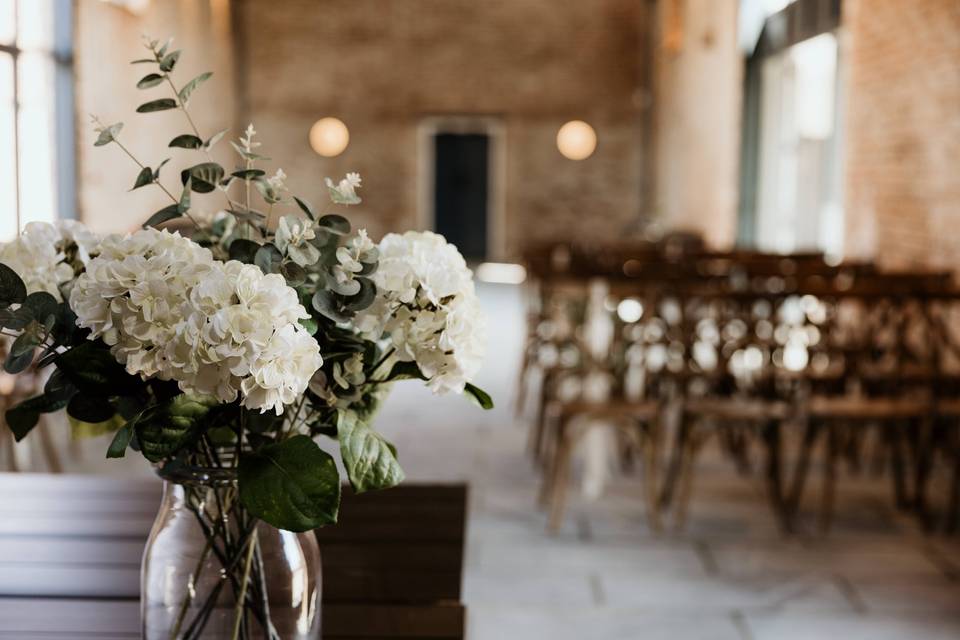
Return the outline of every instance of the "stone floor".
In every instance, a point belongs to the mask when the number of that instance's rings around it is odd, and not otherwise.
[[[960,541],[921,536],[912,522],[892,510],[886,482],[844,477],[834,527],[828,537],[807,533],[785,540],[776,529],[756,480],[740,477],[718,455],[707,455],[698,469],[689,520],[682,534],[653,535],[645,523],[638,482],[630,478],[615,479],[598,501],[575,497],[561,532],[553,537],[545,532],[545,517],[535,506],[538,477],[524,453],[525,425],[512,416],[512,398],[521,332],[521,289],[486,286],[480,290],[490,317],[491,350],[478,382],[496,396],[498,409],[484,413],[458,398],[434,398],[410,383],[397,388],[377,424],[397,444],[404,467],[414,480],[467,480],[471,490],[464,596],[469,609],[470,640],[600,639],[782,640],[831,638],[883,640],[943,640],[960,638]]]

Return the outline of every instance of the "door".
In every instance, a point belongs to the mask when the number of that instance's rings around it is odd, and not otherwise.
[[[477,262],[487,260],[488,254],[489,168],[490,136],[482,133],[436,133],[434,137],[434,175],[433,190],[434,230],[445,236],[448,241],[455,244],[468,261]]]

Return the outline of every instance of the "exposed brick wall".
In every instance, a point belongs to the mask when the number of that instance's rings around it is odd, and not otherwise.
[[[846,191],[847,247],[849,255],[874,257],[892,267],[927,266],[960,268],[960,2],[956,0],[844,0],[843,21],[847,103],[846,116]]]
[[[615,239],[636,223],[641,210],[640,180],[644,148],[639,105],[643,96],[645,11],[648,3],[635,0],[598,0],[558,3],[552,0],[331,0],[321,3],[305,0],[242,0],[236,3],[238,40],[244,52],[242,96],[246,115],[264,135],[267,154],[279,159],[295,185],[316,202],[324,199],[321,177],[357,169],[364,177],[364,204],[349,213],[374,234],[417,226],[418,127],[424,117],[441,114],[489,115],[501,119],[506,134],[505,249],[508,257],[525,243],[547,238]],[[557,129],[568,119],[585,119],[598,130],[598,149],[592,157],[579,163],[562,158],[554,144]],[[306,138],[312,122],[329,114],[343,119],[351,131],[351,144],[340,157],[326,159],[314,154]]]

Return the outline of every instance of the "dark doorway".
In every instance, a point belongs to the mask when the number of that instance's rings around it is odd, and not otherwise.
[[[483,261],[487,258],[488,210],[488,166],[489,136],[484,134],[462,134],[442,133],[434,136],[434,229],[457,247],[468,261]]]

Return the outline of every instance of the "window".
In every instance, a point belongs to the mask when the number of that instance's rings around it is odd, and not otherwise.
[[[72,69],[72,0],[0,0],[0,241],[11,239],[27,223],[33,221],[51,221],[59,217],[75,217],[75,180]]]

